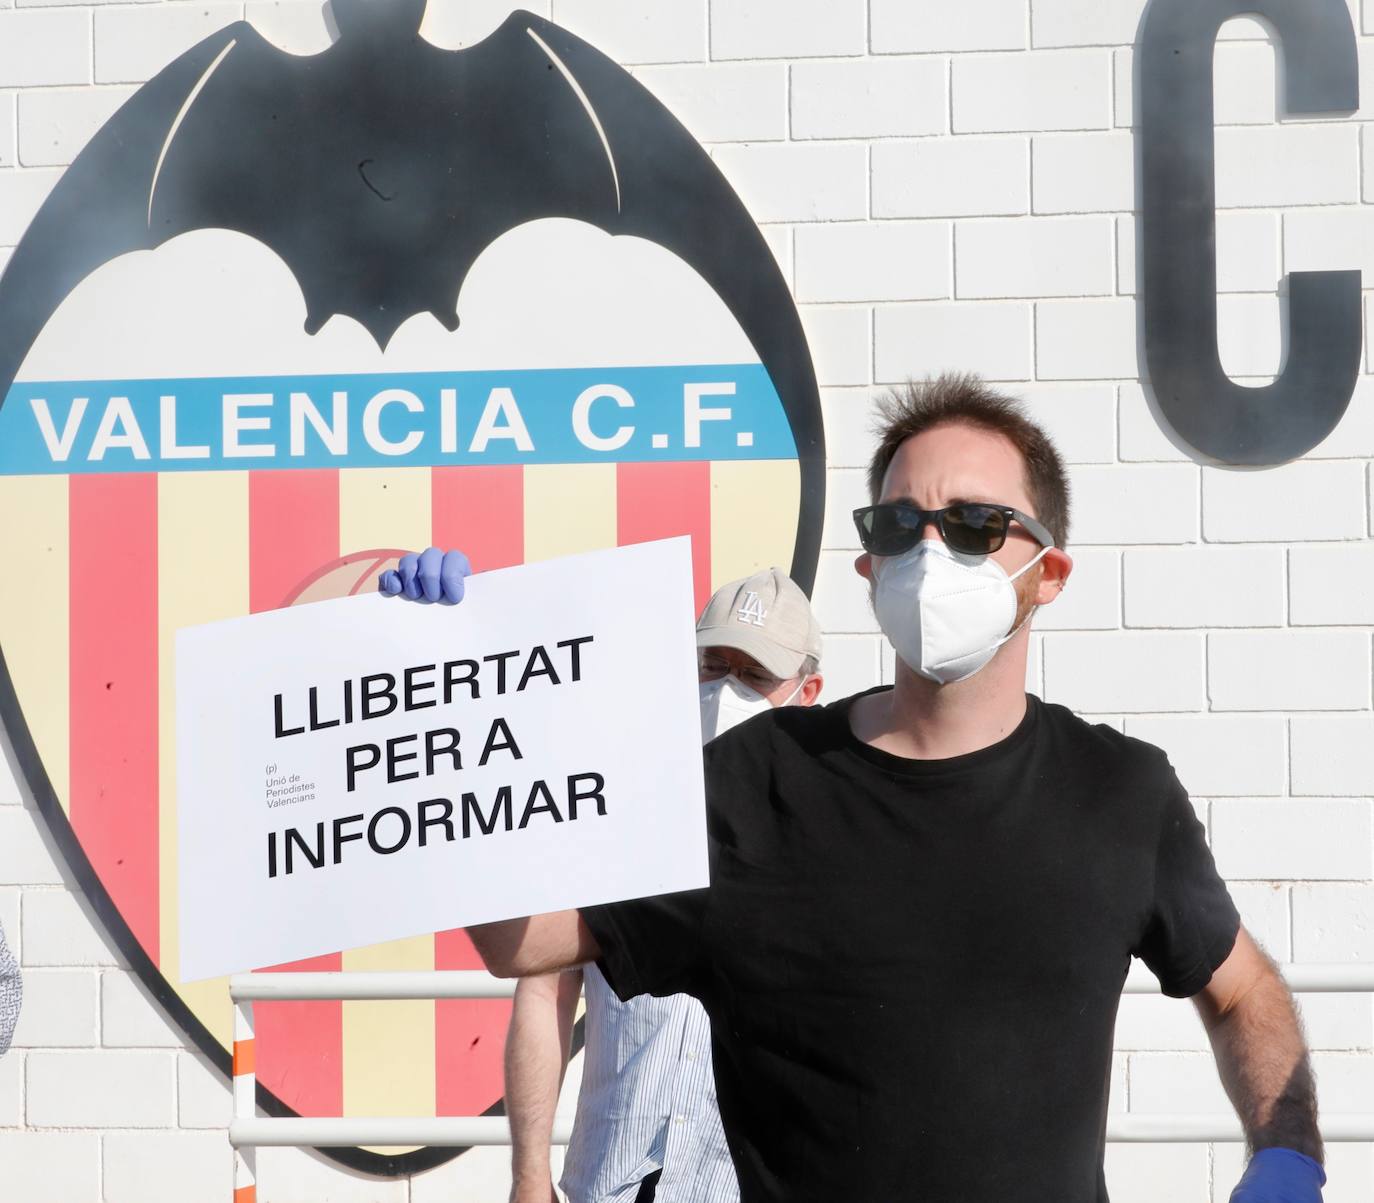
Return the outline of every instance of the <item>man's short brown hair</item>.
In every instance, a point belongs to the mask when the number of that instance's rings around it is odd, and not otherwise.
[[[1023,460],[1027,490],[1036,516],[1050,531],[1058,548],[1066,547],[1069,527],[1069,487],[1063,463],[1049,436],[1026,415],[1019,401],[995,391],[976,375],[950,373],[919,381],[908,381],[879,400],[876,428],[879,440],[868,470],[869,493],[874,504],[880,499],[885,474],[903,441],[940,426],[962,424],[1002,435],[1015,446]],[[1001,501],[999,497],[980,500]]]

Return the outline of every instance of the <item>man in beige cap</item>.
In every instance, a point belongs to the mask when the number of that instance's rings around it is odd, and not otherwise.
[[[813,705],[823,685],[819,670],[821,636],[819,626],[804,592],[780,569],[775,567],[723,586],[712,596],[697,623],[697,639],[704,742],[755,714],[784,705]]]
[[[586,984],[586,1054],[574,1128],[560,1185],[570,1203],[735,1203],[740,1194],[717,1108],[710,1049],[710,1022],[698,1001],[684,994],[661,998],[646,994],[622,1003],[595,966],[520,980],[506,1046],[506,1102],[512,1130],[513,1203],[550,1203],[553,1194],[549,1152],[555,1108],[569,1053],[577,998]],[[776,566],[724,586],[713,595],[698,620],[697,635],[703,742],[771,707],[812,705],[820,692],[820,629],[804,592]]]

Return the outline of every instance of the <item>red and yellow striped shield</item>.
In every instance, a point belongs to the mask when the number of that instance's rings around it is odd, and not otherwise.
[[[238,25],[190,52],[129,101],[62,179],[0,279],[0,488],[7,583],[0,595],[1,708],[29,785],[75,876],[130,963],[180,1027],[228,1071],[232,1016],[224,981],[183,983],[178,968],[174,633],[182,627],[366,589],[400,548],[463,547],[477,571],[670,536],[691,535],[697,606],[719,585],[775,563],[810,587],[819,545],[824,461],[816,387],[796,313],[769,249],[701,148],[625,73],[555,27],[532,19],[512,45],[538,58],[540,87],[558,86],[586,144],[613,160],[616,209],[602,213],[604,179],[554,173],[570,193],[560,211],[502,224],[489,211],[453,213],[452,221],[487,223],[494,236],[451,282],[462,328],[423,311],[375,321],[330,310],[289,252],[239,222],[180,219],[158,230],[158,189],[181,171],[177,204],[194,205],[193,157],[178,167],[178,151],[253,31]],[[471,1002],[265,1004],[259,1008],[257,1070],[269,1110],[315,1115],[474,1115],[500,1109],[507,1003]],[[453,931],[312,959],[308,969],[458,969],[480,964],[463,932]],[[343,1151],[340,1159],[375,1172],[407,1172],[444,1159],[450,1151]],[[615,131],[640,117],[661,127],[645,169]],[[509,195],[494,187],[481,203],[499,208]]]

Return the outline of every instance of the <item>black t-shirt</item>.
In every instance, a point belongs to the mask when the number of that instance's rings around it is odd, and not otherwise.
[[[913,761],[870,748],[852,735],[848,699],[821,709],[786,708],[756,717],[705,748],[711,888],[582,910],[603,952],[602,967],[619,995],[691,993],[710,1013],[719,1103],[745,1203],[917,1203],[1098,1203],[1106,1199],[1102,1161],[1114,1019],[1131,954],[1141,957],[1175,997],[1197,993],[1232,949],[1239,921],[1185,793],[1161,751],[1032,698],[1016,731],[989,748],[945,761]]]

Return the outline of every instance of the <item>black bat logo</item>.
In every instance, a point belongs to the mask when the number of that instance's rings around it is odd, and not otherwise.
[[[561,217],[653,241],[689,264],[721,298],[753,346],[780,396],[798,448],[802,489],[792,575],[809,593],[818,557],[824,498],[824,443],[816,381],[793,300],[765,239],[708,155],[658,101],[618,65],[570,33],[530,13],[516,12],[488,39],[464,51],[442,51],[418,37],[426,0],[333,0],[338,41],[318,56],[300,57],[277,50],[243,21],[218,32],[178,58],[125,103],[65,172],[0,274],[0,400],[6,396],[30,348],[59,306],[88,275],[110,260],[199,229],[235,230],[268,246],[291,270],[307,305],[306,331],[314,334],[335,313],[355,318],[383,349],[406,318],[427,312],[451,330],[463,319],[455,307],[466,274],[484,250],[505,232],[537,219]],[[176,1021],[226,1073],[228,1056],[163,978],[114,906],[63,816],[7,674],[0,670],[0,707],[26,776],[74,872],[125,955]],[[414,1172],[448,1160],[455,1150],[429,1148],[397,1157],[339,1148],[328,1154],[349,1166],[384,1175]],[[272,1114],[293,1112],[259,1084],[259,1102]]]
[[[126,103],[67,170],[16,249],[0,284],[0,397],[7,391],[28,349],[60,302],[96,267],[125,252],[156,247],[182,233],[211,227],[238,231],[267,245],[289,266],[304,296],[311,334],[336,313],[355,318],[383,348],[407,317],[426,311],[452,331],[462,319],[455,306],[465,275],[485,248],[507,231],[539,218],[562,217],[655,242],[688,263],[727,305],[774,382],[797,442],[802,475],[801,513],[792,573],[809,593],[814,577],[824,494],[824,445],[815,378],[791,296],[761,233],[709,156],[661,103],[617,64],[567,31],[530,13],[516,12],[489,38],[465,51],[444,51],[418,37],[425,0],[335,0],[339,39],[328,51],[305,58],[277,50],[245,22],[229,26],[176,60]]]

